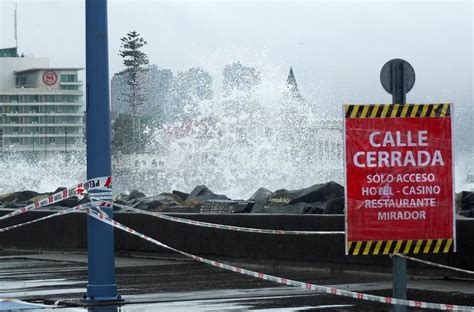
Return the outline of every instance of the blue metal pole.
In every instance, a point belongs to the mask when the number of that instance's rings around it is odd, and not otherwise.
[[[107,176],[111,176],[110,125],[109,100],[108,46],[107,13],[107,0],[86,0],[86,117],[87,159],[87,177],[90,179]],[[114,249],[114,235],[113,228],[100,221],[88,216],[87,221],[88,235],[88,280],[86,301],[110,301],[119,300],[115,278]],[[112,218],[113,213],[111,208],[101,208]]]

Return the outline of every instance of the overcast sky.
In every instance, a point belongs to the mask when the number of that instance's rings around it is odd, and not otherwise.
[[[131,30],[137,30],[148,42],[145,51],[153,64],[176,71],[200,65],[215,75],[221,72],[224,65],[237,61],[257,67],[267,76],[285,81],[289,66],[293,66],[302,93],[314,99],[322,106],[331,107],[338,111],[342,103],[390,102],[391,98],[382,88],[379,81],[380,67],[391,58],[404,58],[412,64],[417,74],[416,85],[408,96],[408,102],[455,102],[460,110],[472,115],[473,61],[473,5],[471,1],[456,2],[452,1],[272,1],[161,1],[154,0],[140,1],[109,0],[109,46],[111,75],[123,69],[118,53],[121,37]],[[84,37],[84,0],[18,0],[18,27],[19,51],[36,56],[49,56],[52,66],[85,66]],[[13,24],[14,0],[0,0],[0,47],[15,46]]]

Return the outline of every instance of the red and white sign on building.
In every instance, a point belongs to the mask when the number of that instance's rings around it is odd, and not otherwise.
[[[345,105],[345,158],[346,180],[346,254],[357,255],[400,253],[437,253],[455,251],[455,235],[451,116],[451,104],[407,104],[405,105]]]
[[[56,73],[53,71],[45,71],[42,77],[43,81],[46,85],[50,85],[50,86],[55,84],[56,83],[58,78]]]

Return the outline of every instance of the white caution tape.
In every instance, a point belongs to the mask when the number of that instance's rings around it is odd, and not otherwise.
[[[422,263],[433,266],[445,269],[447,269],[459,272],[470,274],[474,274],[474,271],[471,271],[458,268],[440,264],[416,258],[415,258],[401,254],[395,254],[392,256],[397,256],[403,258],[405,258],[409,260],[417,262]]]
[[[0,302],[22,302],[21,300],[15,299],[10,299],[6,298],[4,299],[0,299]]]
[[[82,196],[90,190],[101,192],[109,192],[112,186],[112,179],[109,175],[109,177],[103,177],[91,179],[83,183],[80,183],[72,187],[58,192],[48,196],[43,199],[37,201],[25,207],[17,209],[11,212],[0,217],[0,220],[8,219],[8,218],[36,209],[53,204],[74,196]]]
[[[149,215],[163,219],[176,222],[198,226],[227,230],[256,233],[272,234],[293,235],[328,235],[345,234],[345,231],[307,231],[285,230],[260,229],[256,228],[251,228],[228,225],[218,224],[199,221],[192,220],[170,216],[159,213],[154,213],[128,206],[115,203],[112,202],[112,205],[121,208],[130,210],[136,212]]]
[[[79,205],[75,207],[57,212],[53,214],[49,215],[36,219],[22,223],[2,228],[0,228],[0,232],[4,232],[24,226],[55,217],[65,215],[74,212],[78,212],[83,210],[91,206],[91,203],[87,203],[85,204]]]
[[[88,209],[88,214],[93,217],[105,223],[162,247],[176,252],[200,262],[208,264],[215,267],[224,269],[261,279],[270,281],[285,285],[293,286],[301,288],[339,296],[343,296],[361,300],[371,301],[388,304],[408,306],[418,308],[425,308],[452,311],[474,311],[474,307],[447,304],[424,302],[420,301],[400,299],[373,295],[355,292],[324,286],[292,280],[263,273],[249,270],[201,257],[173,248],[150,237],[136,231],[108,217],[107,215]]]
[[[53,214],[49,215],[22,223],[2,228],[0,228],[0,233],[4,232],[24,226],[55,217],[64,215],[75,212],[81,212],[87,208],[92,206],[99,210],[102,213],[104,213],[100,207],[106,207],[110,208],[111,206],[109,202],[104,201],[100,202],[92,201],[90,202],[67,209],[59,211]]]

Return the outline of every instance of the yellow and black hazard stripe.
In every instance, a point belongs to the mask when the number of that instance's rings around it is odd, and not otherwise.
[[[376,255],[399,254],[415,254],[438,253],[444,253],[453,252],[454,247],[452,239],[432,239],[428,240],[398,240],[376,241],[348,241],[348,255]]]
[[[346,118],[392,118],[415,117],[447,117],[451,115],[451,103],[440,103],[438,104],[407,104],[403,105],[399,104],[379,104],[357,105],[350,104],[344,105]]]

